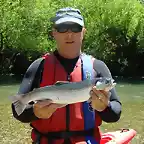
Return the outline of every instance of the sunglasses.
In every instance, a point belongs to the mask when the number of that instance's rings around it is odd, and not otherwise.
[[[69,30],[75,33],[81,32],[83,27],[77,24],[60,24],[58,25],[57,25],[53,28],[55,28],[57,32],[62,33],[64,33],[68,31]]]

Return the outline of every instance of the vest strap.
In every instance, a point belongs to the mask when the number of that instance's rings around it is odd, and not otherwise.
[[[38,144],[40,144],[40,139],[43,137],[47,138],[49,144],[52,144],[50,143],[54,140],[61,139],[70,139],[72,137],[82,137],[89,136],[93,136],[94,132],[94,129],[85,130],[81,131],[62,131],[54,132],[42,133],[40,132],[35,128],[31,125],[33,128],[33,132],[35,133],[36,137],[36,141],[33,143]]]
[[[90,129],[85,131],[86,130],[80,131],[63,131],[53,132],[43,133],[39,132],[34,128],[35,133],[38,135],[40,135],[49,139],[49,138],[54,140],[59,139],[68,139],[72,137],[79,137],[88,136],[92,136],[94,132],[94,129]]]
[[[91,129],[95,127],[95,109],[94,111],[91,107],[91,111],[89,107],[91,106],[90,105],[88,102],[84,102],[83,105],[84,121],[84,129],[86,130]],[[90,76],[91,80],[94,76],[93,69],[93,65],[91,56],[83,55],[82,56],[82,70],[83,68],[82,73],[83,71],[82,78],[83,80],[87,79],[87,76]],[[93,136],[86,136],[85,139],[86,137],[86,142],[89,144],[98,144]]]

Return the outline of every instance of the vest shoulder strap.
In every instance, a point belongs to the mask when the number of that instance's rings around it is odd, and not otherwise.
[[[95,127],[95,112],[92,108],[90,111],[89,106],[91,105],[87,102],[84,102],[83,105],[84,121],[84,129],[87,130]],[[93,79],[94,75],[93,66],[93,57],[89,55],[84,55],[82,56],[83,66],[83,79],[84,81],[87,77],[87,74],[90,74],[91,77],[89,78]],[[86,142],[89,143],[94,144],[98,144],[94,138],[90,136],[86,136]]]

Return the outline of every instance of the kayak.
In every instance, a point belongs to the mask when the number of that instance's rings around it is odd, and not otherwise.
[[[124,129],[120,130],[111,132],[103,133],[101,134],[102,138],[100,144],[130,144],[131,140],[133,139],[136,134],[136,131],[133,129]]]
[[[103,133],[101,134],[102,138],[100,144],[130,144],[130,142],[134,137],[136,135],[136,131],[133,129],[124,129],[120,130],[111,132]]]

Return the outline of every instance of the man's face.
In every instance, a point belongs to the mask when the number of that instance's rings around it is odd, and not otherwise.
[[[75,23],[64,23],[59,25],[54,26],[53,35],[57,43],[58,47],[59,50],[60,48],[60,51],[64,51],[65,53],[69,53],[68,52],[72,54],[73,53],[77,53],[79,52],[81,48],[82,42],[84,36],[85,30],[86,29],[81,26]]]

